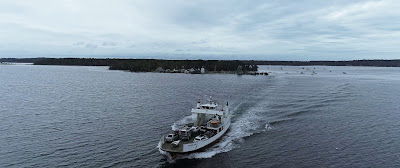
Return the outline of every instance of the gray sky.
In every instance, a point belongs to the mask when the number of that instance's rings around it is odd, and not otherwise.
[[[269,0],[257,1],[227,0],[223,1],[213,0],[107,0],[0,0],[0,57],[105,57],[128,58],[198,59],[250,59],[273,60],[341,60],[364,59],[400,59],[400,0],[373,0],[369,1],[347,0]]]

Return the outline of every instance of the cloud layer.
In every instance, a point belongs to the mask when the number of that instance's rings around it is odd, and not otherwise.
[[[400,2],[392,0],[352,1],[339,0],[331,1],[309,0],[300,1],[278,0],[245,2],[237,0],[223,1],[213,0],[191,1],[176,0],[172,1],[118,0],[113,1],[97,0],[59,0],[55,1],[49,0],[21,1],[2,0],[0,4],[0,57],[27,57],[38,56],[61,57],[121,57],[144,58],[187,59],[247,59],[278,60],[338,60],[361,59],[400,59]]]

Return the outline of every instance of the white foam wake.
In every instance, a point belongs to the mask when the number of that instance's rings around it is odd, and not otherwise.
[[[256,109],[252,108],[247,112],[243,114],[233,121],[232,122],[230,129],[222,138],[219,142],[201,152],[191,153],[192,154],[182,156],[181,158],[193,159],[194,158],[198,159],[201,158],[210,158],[220,153],[228,152],[237,147],[244,142],[244,138],[252,135],[260,128],[259,121],[261,121],[261,117],[257,114],[260,112]]]
[[[159,142],[157,146],[158,149],[160,153],[166,156],[167,158],[168,163],[174,163],[176,160],[173,159],[170,153],[165,151],[161,150],[161,142]]]
[[[267,123],[265,126],[265,129],[262,131],[266,131],[271,130],[274,128],[270,125],[272,124]]]

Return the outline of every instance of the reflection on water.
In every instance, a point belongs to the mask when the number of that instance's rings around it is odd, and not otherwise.
[[[280,66],[260,66],[260,70],[270,72],[270,76],[244,76],[216,74],[204,75],[144,73],[133,73],[121,71],[110,71],[105,67],[9,65],[0,67],[0,147],[0,167],[54,167],[58,166],[79,167],[152,167],[156,166],[193,167],[209,167],[216,164],[222,167],[242,167],[250,165],[258,167],[278,166],[283,167],[358,167],[373,166],[395,167],[398,165],[400,128],[399,119],[400,72],[399,68],[355,67],[332,67],[316,66],[302,67]],[[202,151],[180,156],[175,162],[170,164],[157,148],[160,137],[171,130],[172,123],[178,123],[190,114],[190,110],[199,98],[204,99],[211,95],[217,101],[229,101],[234,115],[229,132],[217,143]]]

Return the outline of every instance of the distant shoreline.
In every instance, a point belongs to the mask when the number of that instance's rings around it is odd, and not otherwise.
[[[133,72],[155,72],[178,73],[202,73],[201,71],[202,67],[205,71],[215,73],[224,73],[251,74],[258,71],[258,65],[268,65],[291,66],[357,66],[380,67],[400,67],[400,59],[394,60],[362,60],[340,61],[273,61],[251,60],[172,60],[150,59],[108,59],[86,58],[0,58],[0,63],[32,63],[35,65],[64,65],[87,66],[109,66],[109,70],[125,70]]]

